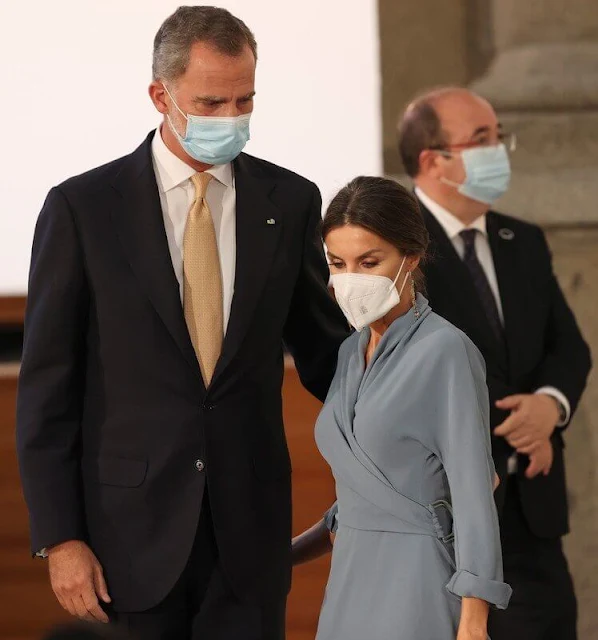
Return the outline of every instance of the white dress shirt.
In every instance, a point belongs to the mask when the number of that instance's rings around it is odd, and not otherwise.
[[[183,300],[183,240],[188,215],[195,198],[195,189],[190,179],[196,171],[172,153],[164,142],[158,128],[152,142],[152,152],[154,169],[158,186],[169,250],[180,291],[181,301]],[[220,260],[222,278],[224,334],[226,334],[233,297],[236,266],[236,194],[232,163],[222,165],[216,165],[206,171],[214,176],[208,185],[206,199],[213,218]]]
[[[474,229],[478,231],[475,237],[475,249],[478,260],[485,274],[496,302],[501,323],[505,325],[496,272],[489,243],[485,216],[478,217],[470,226],[465,225],[456,217],[440,205],[427,196],[422,190],[416,187],[415,191],[416,195],[437,220],[449,238],[459,256],[463,260],[465,252],[465,245],[460,233],[467,229]]]
[[[459,234],[466,229],[475,229],[479,232],[475,238],[475,249],[478,260],[485,274],[496,301],[501,322],[504,326],[504,318],[496,271],[488,238],[486,220],[486,216],[481,216],[468,226],[464,224],[455,216],[424,193],[420,188],[416,186],[415,194],[443,228],[460,258],[464,259],[465,247],[463,240]],[[554,387],[546,386],[541,388],[535,392],[548,395],[554,398],[564,408],[564,417],[556,426],[565,426],[570,418],[570,403],[564,394]],[[516,460],[512,459],[509,465],[509,471],[514,472]]]

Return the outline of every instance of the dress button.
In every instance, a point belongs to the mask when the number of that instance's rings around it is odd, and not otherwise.
[[[205,469],[205,465],[203,461],[199,459],[195,461],[195,467],[197,470],[197,471],[201,472]]]

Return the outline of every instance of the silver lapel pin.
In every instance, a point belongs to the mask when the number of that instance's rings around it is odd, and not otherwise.
[[[275,219],[271,218],[269,219],[267,219],[266,222],[269,225],[275,225],[276,223]]]
[[[504,240],[508,240],[508,241],[512,240],[515,236],[514,232],[511,229],[507,228],[501,228],[498,233],[499,233],[500,238]]]

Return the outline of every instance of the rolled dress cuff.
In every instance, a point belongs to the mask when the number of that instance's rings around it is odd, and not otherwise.
[[[508,605],[512,592],[511,588],[508,584],[479,577],[465,570],[460,570],[455,573],[446,587],[449,592],[459,597],[469,597],[481,599],[498,609],[506,609]]]

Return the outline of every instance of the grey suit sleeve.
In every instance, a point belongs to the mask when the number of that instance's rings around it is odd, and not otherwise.
[[[438,375],[442,376],[444,392],[440,394],[442,406],[438,407],[439,414],[443,416],[442,427],[436,435],[438,451],[448,477],[454,520],[456,570],[446,588],[456,596],[481,598],[500,610],[507,607],[512,590],[503,580],[502,559],[498,521],[493,494],[494,467],[491,455],[488,394],[485,382],[485,368],[482,357],[472,344],[459,334],[455,334],[451,346],[438,368]]]

